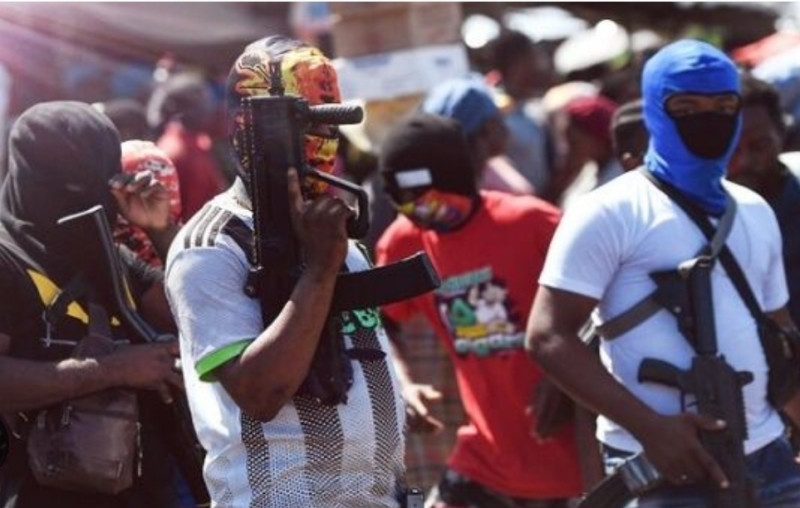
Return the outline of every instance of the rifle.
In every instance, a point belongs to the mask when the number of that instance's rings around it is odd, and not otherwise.
[[[700,438],[704,447],[720,465],[730,483],[727,489],[714,488],[709,495],[712,508],[757,508],[759,505],[753,484],[748,477],[743,444],[747,437],[747,432],[742,387],[753,380],[752,373],[744,371],[736,372],[718,351],[712,299],[711,275],[714,259],[708,256],[699,256],[682,264],[678,271],[686,279],[690,306],[692,340],[696,353],[689,370],[682,370],[672,364],[652,358],[643,360],[638,373],[639,382],[653,382],[679,389],[683,396],[690,394],[694,395],[699,413],[726,422],[726,427],[718,431],[701,431]]]
[[[244,98],[242,102],[247,129],[244,149],[249,155],[251,174],[249,189],[255,226],[255,240],[252,266],[247,292],[253,296],[266,294],[264,290],[268,288],[270,297],[261,299],[265,325],[273,321],[282,310],[302,269],[300,248],[292,228],[288,190],[288,169],[296,168],[301,183],[308,177],[321,180],[357,197],[358,214],[347,222],[348,237],[359,238],[365,235],[369,226],[368,195],[358,185],[311,168],[305,161],[304,136],[313,125],[334,125],[358,123],[363,119],[363,110],[358,106],[330,105],[310,106],[307,100],[296,96],[283,96],[281,87],[269,91],[275,95]]]
[[[335,105],[310,106],[303,97],[284,95],[279,61],[270,65],[271,85],[268,96],[249,97],[242,100],[246,128],[241,142],[250,166],[250,175],[247,190],[254,217],[254,241],[248,256],[252,265],[244,290],[249,296],[260,299],[262,317],[265,326],[274,321],[290,297],[292,291],[304,268],[300,245],[293,231],[289,209],[287,173],[290,168],[296,168],[301,182],[310,177],[322,181],[356,197],[357,215],[348,219],[347,230],[349,238],[362,238],[369,228],[368,195],[359,186],[310,167],[305,160],[304,137],[312,126],[357,123],[363,119],[363,111],[357,106]],[[438,276],[424,252],[403,261],[384,267],[353,273],[340,273],[337,279],[332,305],[308,374],[298,392],[326,405],[334,405],[345,402],[352,379],[351,358],[369,361],[384,358],[381,351],[346,351],[339,332],[338,312],[375,307],[421,294],[439,286]]]
[[[110,290],[120,318],[134,332],[138,339],[147,343],[168,342],[176,340],[172,334],[159,334],[147,323],[135,309],[127,283],[123,276],[122,266],[113,239],[113,235],[102,205],[97,205],[89,209],[60,219],[57,224],[86,223],[87,227],[96,229],[99,237],[110,283]],[[173,403],[163,406],[163,413],[166,418],[165,439],[191,492],[197,506],[208,506],[210,499],[202,474],[205,452],[198,440],[192,424],[190,412],[185,394],[172,389]]]

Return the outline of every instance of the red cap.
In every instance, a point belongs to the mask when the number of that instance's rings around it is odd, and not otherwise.
[[[572,100],[566,105],[565,110],[571,122],[581,129],[607,143],[611,143],[610,130],[613,114],[618,106],[614,101],[602,96],[596,96],[592,97],[579,97]]]

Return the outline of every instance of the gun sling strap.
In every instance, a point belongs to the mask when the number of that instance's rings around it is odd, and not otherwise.
[[[659,180],[644,168],[639,168],[640,173],[681,207],[684,211],[699,227],[710,243],[702,248],[697,256],[706,256],[713,259],[719,257],[737,288],[756,319],[760,322],[760,312],[759,307],[738,265],[725,244],[732,228],[736,212],[736,202],[729,194],[725,210],[716,229],[699,210],[674,188]],[[606,340],[612,340],[631,330],[651,317],[664,307],[657,297],[659,290],[656,289],[625,312],[598,326],[592,325],[590,320],[579,335],[588,341],[596,333]],[[744,286],[745,291],[739,286]]]
[[[739,264],[730,250],[723,242],[718,251],[718,256],[721,263],[748,309],[757,323],[762,323],[765,316]],[[645,176],[682,208],[708,239],[715,237],[715,228],[704,214],[673,187],[659,180],[644,169]],[[733,199],[729,194],[728,199],[728,205],[734,203]],[[720,222],[721,229],[724,217]]]

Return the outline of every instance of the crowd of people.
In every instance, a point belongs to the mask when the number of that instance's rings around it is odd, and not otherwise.
[[[745,433],[738,442],[750,480],[754,507],[800,507],[800,468],[793,440],[800,421],[800,237],[800,163],[786,148],[792,126],[778,90],[708,43],[687,39],[666,43],[639,65],[640,94],[618,93],[600,83],[556,83],[548,53],[521,33],[507,32],[495,40],[492,79],[477,73],[442,83],[428,93],[418,110],[396,120],[376,154],[371,230],[364,243],[349,233],[358,211],[305,168],[292,168],[269,197],[289,207],[266,232],[254,172],[265,159],[255,156],[252,137],[264,131],[252,115],[252,99],[279,91],[317,105],[342,103],[336,69],[327,56],[307,42],[276,34],[243,47],[227,78],[223,108],[202,76],[178,72],[156,86],[146,106],[131,100],[42,102],[19,115],[9,133],[7,170],[0,195],[0,419],[10,437],[7,461],[0,465],[0,507],[405,507],[423,486],[426,508],[570,508],[622,464],[643,452],[662,478],[627,506],[649,508],[720,506],[709,500],[738,480],[706,446],[708,434],[727,432],[735,423],[698,410],[695,394],[642,378],[641,365],[655,359],[687,370],[699,354],[696,322],[712,323],[712,354],[750,381],[737,387]],[[438,288],[403,300],[343,308],[341,282],[345,275],[396,265],[421,252],[437,274]],[[316,124],[303,133],[300,151],[313,170],[348,177],[348,159],[335,128]],[[696,301],[665,302],[658,297],[664,274],[674,274],[683,293],[698,264],[707,262],[713,306],[702,316]],[[776,361],[768,346],[773,328],[787,351]],[[428,436],[420,458],[410,445],[414,434]],[[282,255],[295,249],[298,262],[287,266]],[[708,238],[693,217],[717,233]]]

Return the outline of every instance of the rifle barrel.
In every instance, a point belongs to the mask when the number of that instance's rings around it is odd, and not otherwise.
[[[311,123],[316,124],[342,125],[343,124],[357,124],[361,122],[364,116],[362,108],[358,106],[352,105],[331,104],[329,105],[319,105],[310,107],[309,119]]]

